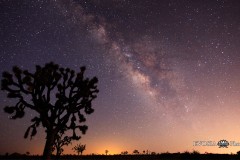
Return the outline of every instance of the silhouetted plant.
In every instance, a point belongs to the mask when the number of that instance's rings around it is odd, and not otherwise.
[[[237,151],[237,155],[240,156],[240,151]]]
[[[156,155],[156,152],[151,152],[151,155]]]
[[[37,127],[41,124],[45,128],[46,136],[46,141],[43,154],[44,158],[49,159],[52,152],[52,148],[56,138],[60,131],[65,130],[72,130],[72,136],[69,137],[73,140],[79,140],[81,136],[76,133],[78,129],[83,134],[85,134],[88,126],[79,124],[86,121],[85,114],[90,114],[94,111],[91,104],[92,100],[95,99],[98,92],[97,85],[98,79],[95,77],[91,79],[84,78],[85,67],[80,67],[80,72],[76,73],[72,70],[68,68],[59,68],[58,65],[51,62],[42,67],[37,65],[35,73],[31,73],[27,70],[23,71],[18,67],[13,67],[13,74],[7,72],[3,72],[2,77],[1,89],[8,92],[8,98],[13,98],[18,100],[15,106],[6,106],[4,109],[5,113],[14,114],[11,118],[12,119],[22,118],[25,113],[25,109],[28,108],[35,111],[38,115],[31,120],[32,124],[25,132],[24,138],[28,138],[29,132],[31,138],[37,134]]]
[[[77,144],[73,149],[76,153],[77,151],[78,156],[79,154],[80,152],[82,156],[83,151],[86,149],[86,145]]]
[[[189,155],[190,155],[190,152],[188,151],[186,151],[182,154]]]
[[[63,148],[64,145],[68,145],[70,144],[72,139],[70,139],[72,138],[68,136],[64,136],[64,131],[65,130],[61,131],[56,135],[53,147],[53,153],[56,149],[56,155],[59,156],[63,153],[64,149]]]
[[[107,155],[109,151],[107,150],[105,150],[105,154]]]
[[[149,150],[147,150],[146,152],[147,156],[149,154]]]
[[[138,150],[134,150],[133,153],[134,154],[139,154],[139,151]]]
[[[124,151],[120,153],[123,155],[127,155],[128,153],[128,151]]]
[[[200,152],[196,150],[193,150],[192,154],[200,154]]]

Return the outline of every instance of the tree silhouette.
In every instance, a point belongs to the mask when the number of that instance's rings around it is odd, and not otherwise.
[[[68,136],[64,136],[64,131],[61,131],[56,135],[55,140],[53,146],[53,153],[56,149],[56,155],[59,156],[63,153],[64,149],[62,148],[64,145],[68,145],[70,144],[72,139],[70,139],[72,138]]]
[[[133,153],[134,154],[139,154],[139,151],[138,150],[134,150]]]
[[[73,149],[74,151],[78,153],[78,156],[80,152],[82,156],[82,152],[85,150],[86,150],[86,145],[77,144]]]
[[[13,67],[13,75],[7,72],[3,72],[2,77],[3,77],[1,89],[8,92],[8,98],[13,98],[18,100],[15,106],[7,106],[3,109],[6,113],[13,114],[12,119],[22,118],[24,116],[26,107],[32,110],[34,110],[38,115],[31,120],[32,124],[27,129],[23,138],[27,138],[31,131],[31,138],[37,134],[37,127],[41,124],[45,128],[46,136],[46,141],[43,153],[43,157],[46,159],[50,159],[53,145],[57,136],[61,131],[66,130],[72,131],[72,135],[69,137],[73,140],[78,140],[81,138],[79,134],[85,134],[88,127],[80,124],[86,121],[85,115],[93,113],[93,110],[91,103],[93,99],[95,99],[98,92],[97,85],[98,79],[95,77],[91,79],[87,78],[84,78],[85,67],[80,67],[80,72],[76,73],[72,70],[68,68],[60,68],[58,65],[51,62],[42,67],[37,65],[35,73],[31,73],[27,70],[23,71],[17,67]]]
[[[239,157],[240,155],[240,151],[238,151],[236,152]]]
[[[107,150],[105,150],[105,154],[107,155],[109,151]]]
[[[151,155],[156,155],[156,152],[151,152]]]
[[[120,153],[123,155],[127,155],[128,153],[128,151],[124,151]]]

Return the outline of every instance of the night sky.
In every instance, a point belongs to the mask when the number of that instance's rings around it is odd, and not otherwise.
[[[110,154],[119,153],[126,150],[130,153],[137,148],[140,152],[147,150],[158,152],[180,152],[197,150],[201,152],[226,153],[236,153],[240,147],[217,148],[219,146],[193,146],[193,141],[218,141],[223,139],[240,142],[240,10],[240,0],[234,0],[101,0],[66,0],[58,1],[0,0],[0,72],[11,70],[12,66],[16,65],[24,69],[35,70],[35,65],[43,65],[48,62],[52,61],[63,67],[69,67],[77,71],[81,66],[86,65],[86,76],[90,77],[97,76],[99,80],[98,86],[100,91],[97,98],[93,103],[95,112],[87,117],[88,132],[80,141],[87,149],[84,154],[96,153],[103,154],[107,148]],[[24,133],[35,113],[29,110],[24,118],[19,120],[9,120],[10,116],[3,111],[4,106],[14,104],[14,100],[7,99],[6,92],[0,91],[0,131],[0,154],[17,152],[21,153],[42,154],[45,141],[45,133],[43,128],[39,129],[37,134],[32,140],[23,138]],[[65,147],[65,154],[73,154],[72,147],[80,142],[75,141],[71,146]]]

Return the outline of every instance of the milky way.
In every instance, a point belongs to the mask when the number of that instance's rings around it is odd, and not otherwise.
[[[100,93],[94,104],[96,109],[94,114],[88,117],[89,130],[87,135],[83,136],[82,142],[87,144],[87,153],[103,153],[106,148],[112,154],[127,150],[131,153],[133,149],[148,150],[159,152],[181,152],[194,150],[223,153],[236,152],[238,148],[234,147],[223,150],[212,147],[193,147],[193,141],[200,140],[212,140],[217,141],[221,139],[240,141],[237,137],[240,132],[240,127],[238,114],[240,110],[240,74],[239,70],[240,64],[239,46],[240,42],[240,3],[236,0],[225,1],[215,0],[210,2],[206,0],[200,1],[184,1],[178,2],[171,0],[133,1],[108,0],[104,1],[94,0],[84,1],[80,0],[72,1],[43,1],[31,2],[25,1],[21,2],[5,1],[1,2],[1,31],[1,71],[8,70],[14,65],[34,70],[34,64],[43,64],[49,61],[53,61],[63,66],[67,66],[76,70],[82,65],[86,65],[89,76],[98,76]],[[15,141],[28,147],[15,149],[19,152],[27,152],[35,143],[40,144],[30,152],[41,154],[44,140],[44,132],[40,129],[35,139],[31,142],[22,138],[24,131],[29,123],[29,119],[35,113],[30,113],[24,120],[17,122],[10,121],[5,113],[1,113],[1,120],[7,123],[0,126],[5,131],[1,133],[1,141],[8,147],[0,148],[1,153],[13,152],[10,146],[15,144],[9,142],[8,136],[20,130],[15,137]],[[1,92],[2,106],[13,102],[6,99],[6,95]],[[65,152],[72,153],[71,147],[67,147]],[[9,125],[16,125],[15,129]]]
[[[90,26],[88,29],[89,32],[94,38],[99,43],[105,48],[107,54],[105,58],[111,58],[119,69],[122,74],[128,78],[133,85],[145,94],[150,95],[155,102],[159,103],[157,107],[162,107],[166,105],[166,101],[169,99],[177,98],[177,102],[179,97],[182,98],[181,92],[184,92],[184,83],[181,76],[172,68],[168,61],[169,59],[167,51],[162,46],[161,42],[154,42],[151,37],[145,36],[141,37],[141,39],[130,43],[125,42],[124,38],[119,35],[111,30],[111,24],[107,23],[103,17],[91,14],[84,13],[84,9],[77,3],[72,2],[68,3],[65,3],[58,7],[64,12],[68,14],[64,15],[70,19],[74,19],[75,23],[80,23],[80,25]],[[96,19],[100,19],[97,24]],[[182,107],[182,104],[177,104],[181,107]],[[78,19],[79,21],[75,20]]]

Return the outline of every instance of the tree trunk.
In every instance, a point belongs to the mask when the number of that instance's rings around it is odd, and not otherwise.
[[[57,152],[56,155],[59,156],[60,156],[60,148],[57,148]]]
[[[45,145],[43,155],[43,159],[46,160],[50,160],[51,159],[52,149],[54,142],[54,133],[52,132],[47,132],[46,142]]]
[[[57,160],[60,159],[61,152],[61,148],[59,147],[58,147],[56,155]]]

